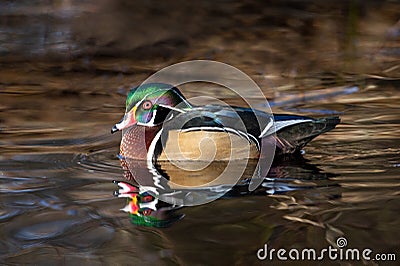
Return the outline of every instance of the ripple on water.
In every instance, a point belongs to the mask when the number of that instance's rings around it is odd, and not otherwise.
[[[117,169],[119,164],[103,164],[114,158],[117,162],[116,156],[118,145],[117,137],[110,134],[89,134],[94,127],[105,128],[98,125],[84,125],[76,127],[57,129],[41,126],[33,130],[25,128],[13,128],[2,131],[3,134],[8,134],[11,136],[5,140],[0,141],[3,148],[3,155],[1,156],[0,169],[7,172],[28,172],[30,176],[32,171],[45,170],[58,170],[83,167],[89,170],[100,171],[104,172]],[[90,127],[90,130],[84,131],[84,127]],[[111,147],[116,150],[110,151]]]
[[[72,215],[65,211],[51,211],[51,210],[44,213],[39,213],[31,214],[28,220],[25,216],[18,217],[11,223],[6,226],[9,233],[13,238],[24,241],[32,241],[45,239],[49,239],[60,235],[73,226],[82,223],[86,222],[89,218],[83,216],[77,215]]]
[[[66,246],[80,249],[85,248],[92,248],[97,247],[112,238],[115,230],[105,222],[98,219],[94,219],[86,209],[69,208],[62,211],[55,210],[51,210],[44,212],[39,212],[29,216],[29,220],[26,216],[21,216],[14,218],[12,222],[5,225],[4,231],[6,232],[5,239],[11,242],[16,242],[17,246],[22,247],[27,246],[31,247],[36,246],[40,246],[50,242],[57,246]]]
[[[77,154],[75,158],[80,169],[82,168],[90,172],[99,171],[105,173],[121,173],[121,168],[119,160],[117,158],[116,154],[112,153],[108,152],[99,152],[87,154]]]
[[[5,209],[5,208],[0,210],[0,222],[7,220],[23,212],[23,210],[11,209]]]
[[[0,180],[1,185],[0,192],[3,193],[25,193],[45,190],[49,188],[50,187],[54,186],[55,181],[50,180],[46,178],[40,177],[31,177],[29,178],[5,178]]]
[[[17,239],[24,240],[32,240],[49,239],[60,235],[68,229],[77,224],[79,221],[71,219],[72,220],[60,220],[56,219],[58,220],[52,221],[44,222],[37,224],[25,226],[14,234]]]
[[[25,169],[29,168],[30,171],[35,170],[46,170],[65,169],[74,166],[76,163],[76,154],[72,153],[27,153],[23,154],[18,154],[13,156],[7,160],[3,161],[0,166],[3,171],[22,171]]]
[[[112,239],[115,231],[114,228],[108,225],[102,225],[97,222],[92,222],[88,223],[81,229],[77,232],[68,235],[57,241],[60,245],[78,248],[79,249],[85,249],[96,248],[109,241]]]
[[[40,200],[40,198],[32,194],[10,194],[2,196],[2,207],[0,210],[0,223],[11,219],[29,210],[35,209],[39,206],[37,204]]]
[[[40,200],[40,197],[30,193],[25,193],[21,195],[15,194],[10,194],[2,196],[2,202],[3,206],[9,207],[12,208],[25,208],[23,209],[35,208]]]

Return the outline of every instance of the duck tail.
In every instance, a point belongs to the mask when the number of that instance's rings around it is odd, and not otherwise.
[[[301,123],[295,124],[285,127],[281,129],[276,132],[276,144],[281,154],[293,153],[300,150],[313,139],[318,136],[335,128],[338,123],[340,123],[340,119],[338,116],[328,117],[317,119],[311,119],[307,121]]]

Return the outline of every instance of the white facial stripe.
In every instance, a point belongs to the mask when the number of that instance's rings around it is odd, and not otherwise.
[[[151,120],[147,123],[145,123],[137,122],[138,125],[147,126],[154,126],[154,122],[156,113],[156,110],[154,110],[152,116]],[[144,98],[135,104],[136,108],[140,108],[139,107],[144,101],[146,101],[148,96],[152,94],[153,93],[149,93],[147,94],[143,97]],[[136,114],[135,112],[135,116],[136,118]]]
[[[136,108],[140,108],[139,107],[145,100],[147,100],[147,97],[152,94],[155,94],[153,93],[149,93],[147,94],[139,101],[135,104]]]
[[[169,109],[182,113],[186,113],[187,112],[183,110],[175,107],[165,105],[161,104],[159,104],[159,106]]]
[[[123,194],[121,193],[124,193],[130,192],[130,187],[126,184],[122,182],[121,182],[119,183],[118,184],[119,188],[120,186],[119,193]]]
[[[154,123],[157,111],[158,110],[154,110],[152,114],[152,118],[151,119],[147,124],[147,125],[152,126],[156,125]]]
[[[160,89],[157,91],[164,91],[166,92],[171,91],[181,99],[187,106],[192,107],[192,105],[182,96],[174,90],[168,89]],[[156,93],[157,92],[152,92],[154,93],[151,93],[145,96],[146,97],[152,94]]]
[[[146,99],[148,95],[147,95],[144,97],[139,101],[135,104],[136,108],[138,108]]]
[[[125,116],[120,123],[115,124],[116,128],[119,130],[121,130],[125,128],[129,123],[131,119],[130,118],[131,114],[128,112],[129,113],[125,114]]]
[[[174,91],[175,90],[167,89],[158,89],[157,91],[148,93],[139,101],[135,104],[136,110],[137,110],[142,103],[151,95],[159,92],[160,91],[164,91],[165,93],[169,91],[171,91],[177,95],[182,101],[186,103],[187,106],[192,107],[192,105],[182,96]],[[156,109],[155,111],[154,109],[152,119],[147,123],[143,123],[139,122],[136,124],[140,125],[149,126],[155,126],[154,121],[156,113]],[[183,110],[172,106],[168,106],[163,104],[159,104],[159,106],[166,108],[182,113],[187,113]],[[159,96],[156,101],[163,95],[165,94],[163,94]],[[136,111],[134,115],[136,118]]]

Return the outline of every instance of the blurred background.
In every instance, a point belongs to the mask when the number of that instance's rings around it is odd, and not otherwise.
[[[266,243],[272,248],[324,247],[335,242],[338,236],[346,236],[350,246],[388,253],[399,250],[399,150],[400,13],[400,1],[390,0],[307,1],[303,0],[235,1],[177,1],[77,0],[1,0],[0,8],[0,263],[11,264],[135,264],[232,264],[259,263],[255,252]],[[165,229],[138,227],[130,224],[129,217],[120,211],[125,201],[111,196],[116,187],[110,180],[123,178],[117,156],[121,135],[110,135],[110,128],[123,116],[125,96],[130,87],[139,84],[151,74],[171,64],[194,59],[214,60],[233,65],[252,77],[262,89],[275,112],[315,116],[340,115],[342,122],[334,131],[319,137],[306,147],[303,160],[280,165],[273,169],[274,181],[267,184],[255,195],[219,200],[206,205],[183,209],[184,219]],[[228,103],[238,104],[240,99],[215,87],[194,84],[181,89],[185,96],[216,95]]]
[[[1,2],[0,19],[0,53],[2,72],[1,78],[5,81],[13,78],[10,72],[19,66],[10,63],[24,63],[39,64],[43,62],[63,62],[60,72],[64,74],[75,72],[98,74],[102,70],[104,75],[139,75],[140,70],[155,70],[182,60],[199,59],[219,60],[238,67],[259,80],[267,75],[278,76],[284,74],[294,77],[313,72],[384,73],[391,76],[399,73],[398,69],[391,69],[398,58],[398,43],[400,32],[398,1],[215,1],[203,1],[196,3],[177,1],[160,2],[156,1],[66,0],[5,1]],[[119,82],[113,80],[114,87],[126,84],[126,80]]]

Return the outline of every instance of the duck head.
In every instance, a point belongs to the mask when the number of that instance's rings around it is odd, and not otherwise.
[[[121,210],[128,213],[131,219],[132,224],[143,226],[156,227],[168,227],[173,223],[183,218],[184,214],[176,214],[175,211],[181,207],[173,205],[160,201],[155,196],[157,193],[156,189],[152,187],[137,186],[123,181],[112,181],[119,186],[119,190],[114,192],[114,196],[127,198],[127,205],[123,208]]]
[[[146,84],[143,84],[131,90],[128,94],[126,101],[126,109],[124,117],[119,123],[115,124],[111,130],[111,134],[120,130],[125,129],[131,126],[136,125],[151,127],[158,125],[165,121],[172,110],[180,112],[184,112],[181,110],[183,109],[192,107],[177,88],[169,84],[159,83],[150,83]],[[177,104],[180,108],[176,108]]]

